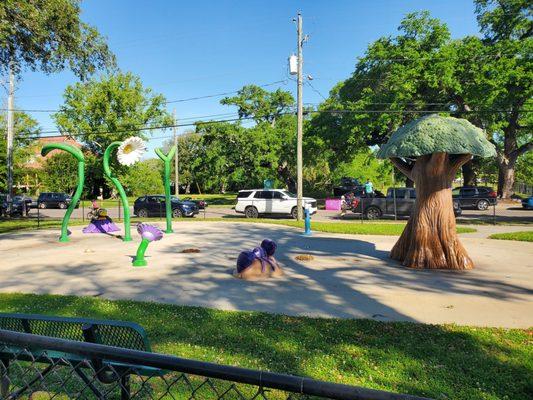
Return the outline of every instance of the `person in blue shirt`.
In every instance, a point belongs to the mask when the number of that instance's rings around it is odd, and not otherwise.
[[[364,186],[367,197],[373,197],[374,194],[373,185],[370,181],[371,180],[367,179],[365,184]]]

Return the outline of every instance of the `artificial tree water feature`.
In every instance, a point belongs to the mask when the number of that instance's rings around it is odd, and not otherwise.
[[[76,190],[72,199],[63,218],[61,229],[61,234],[59,240],[61,242],[69,242],[68,231],[68,223],[72,213],[77,204],[80,199],[83,189],[85,177],[84,171],[85,167],[85,163],[84,156],[81,150],[73,146],[62,143],[51,143],[43,146],[40,154],[44,157],[45,156],[54,150],[60,150],[68,152],[75,157],[78,162],[78,178]]]
[[[103,159],[103,167],[105,175],[108,177],[118,191],[121,201],[124,213],[124,234],[123,241],[131,241],[130,214],[129,203],[125,192],[120,182],[110,169],[110,158],[113,150],[117,148],[117,159],[121,165],[130,166],[136,163],[146,151],[145,143],[139,137],[130,137],[122,142],[118,141],[112,142],[105,151]]]
[[[415,182],[417,196],[414,209],[402,234],[391,251],[390,257],[401,262],[404,266],[422,269],[446,269],[461,270],[473,268],[473,263],[457,236],[452,197],[452,182],[460,168],[474,156],[487,157],[496,157],[495,146],[488,141],[484,132],[466,120],[432,114],[411,122],[395,131],[386,144],[381,147],[377,154],[378,158],[389,158],[402,173]]]
[[[172,224],[172,209],[171,205],[170,182],[171,162],[175,154],[176,149],[173,145],[167,155],[163,154],[163,153],[160,149],[156,148],[155,151],[158,156],[164,163],[164,182],[165,198],[166,220],[166,228],[165,233],[173,233]]]

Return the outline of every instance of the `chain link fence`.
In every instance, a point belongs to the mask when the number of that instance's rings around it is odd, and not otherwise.
[[[22,333],[0,330],[0,400],[27,399],[159,399],[236,399],[240,400],[255,399],[301,399],[314,398],[374,400],[415,400],[424,398],[315,380],[307,378],[215,364],[159,354]]]

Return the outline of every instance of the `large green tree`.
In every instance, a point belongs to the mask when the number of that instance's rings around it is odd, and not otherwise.
[[[22,112],[14,112],[14,158],[15,162],[14,171],[15,176],[20,176],[21,171],[24,163],[28,161],[29,154],[24,150],[31,140],[39,134],[41,130],[36,120],[26,113]],[[6,126],[6,114],[0,114],[0,191],[7,191],[7,149]]]
[[[456,76],[461,88],[462,102],[461,107],[470,108],[477,108],[491,111],[478,114],[475,119],[469,118],[472,122],[488,131],[497,149],[498,177],[498,194],[506,199],[512,194],[516,165],[518,158],[533,149],[533,136],[531,127],[533,123],[533,61],[531,57],[533,53],[533,22],[532,18],[533,6],[526,0],[475,0],[476,10],[480,27],[483,34],[483,38],[468,37],[462,40],[457,51],[459,62]]]
[[[143,128],[150,128],[172,124],[174,119],[165,109],[165,99],[163,95],[155,93],[150,89],[143,86],[140,78],[130,73],[117,73],[112,75],[104,76],[99,79],[92,79],[86,82],[80,82],[67,87],[64,94],[64,103],[59,112],[55,113],[53,117],[61,132],[75,137],[84,144],[85,148],[97,156],[101,156],[109,144],[115,141],[120,141],[132,136],[138,136],[147,139],[153,130],[139,130]],[[119,173],[124,173],[127,167],[121,167],[113,156],[112,167]],[[92,184],[103,187],[103,180]],[[97,192],[97,188],[93,187],[92,193]]]
[[[274,125],[277,119],[288,111],[295,103],[292,95],[288,92],[280,89],[270,92],[256,85],[247,85],[238,91],[237,95],[232,97],[226,97],[221,100],[221,104],[226,105],[232,105],[238,107],[238,113],[241,118],[246,118],[251,117],[258,123],[266,121]]]
[[[296,117],[290,112],[295,104],[293,96],[288,92],[280,89],[269,92],[255,85],[247,85],[242,88],[236,96],[222,99],[221,104],[237,106],[240,118],[252,117],[256,124],[253,128],[248,130],[249,138],[244,144],[253,156],[258,169],[255,173],[256,181],[263,178],[276,179],[290,190],[295,191],[294,165],[296,144]]]
[[[120,176],[120,180],[128,194],[134,196],[139,196],[149,194],[159,194],[163,192],[163,182],[160,159],[149,159],[140,161],[129,168]]]
[[[179,181],[180,191],[184,190],[187,194],[191,192],[193,185],[197,184],[198,182],[195,176],[196,171],[194,167],[194,160],[201,159],[204,153],[201,150],[201,135],[194,131],[188,131],[178,136],[177,140],[178,146],[178,150],[176,154],[178,158]],[[167,154],[171,146],[174,146],[174,139],[166,140],[163,147],[164,152]],[[171,177],[175,176],[174,162],[171,165]]]
[[[53,117],[61,133],[72,135],[84,143],[86,147],[96,154],[102,154],[109,144],[115,141],[120,141],[133,135],[142,137],[146,139],[149,135],[140,129],[168,125],[173,123],[173,118],[164,108],[165,96],[155,93],[149,88],[144,87],[139,77],[129,73],[117,73],[68,86],[64,93],[64,103],[59,110]]]
[[[450,34],[446,26],[438,20],[430,17],[428,12],[408,14],[399,26],[400,35],[380,38],[369,46],[364,56],[360,58],[351,77],[335,86],[331,91],[328,99],[319,107],[319,111],[313,118],[308,134],[320,137],[331,152],[331,163],[333,167],[349,158],[361,148],[384,143],[396,129],[426,112],[446,109],[446,100],[445,89],[454,83],[454,50],[444,46],[450,41]]]
[[[530,113],[532,72],[531,63],[531,41],[527,18],[528,9],[526,1],[502,0],[496,4],[492,1],[476,1],[476,10],[484,38],[470,37],[452,41],[447,26],[425,12],[409,14],[400,24],[399,35],[380,38],[369,46],[364,56],[359,60],[351,77],[334,87],[329,97],[321,106],[318,115],[313,118],[309,134],[319,136],[333,152],[332,163],[345,158],[359,148],[384,143],[397,128],[427,113],[444,112],[465,118],[486,131],[489,137],[497,146],[500,169],[499,180],[500,193],[506,198],[510,193],[514,178],[514,167],[517,157],[531,149]],[[467,163],[464,168],[466,181],[472,180],[472,163]]]
[[[71,154],[64,152],[59,152],[49,157],[44,163],[40,175],[41,176],[42,190],[49,191],[63,192],[72,194],[76,188],[78,176],[78,168],[76,163]]]
[[[66,68],[71,69],[80,79],[85,79],[97,69],[115,66],[115,59],[104,39],[95,28],[85,23],[80,19],[81,9],[79,0],[3,0],[0,4],[0,73],[6,72],[10,63],[16,74],[25,68],[51,73],[60,71]]]

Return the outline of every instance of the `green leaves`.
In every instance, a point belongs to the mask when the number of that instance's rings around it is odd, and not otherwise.
[[[96,29],[80,20],[80,5],[78,0],[39,0],[33,1],[5,0],[0,3],[0,46],[3,50],[0,54],[0,72],[7,71],[8,63],[12,61],[15,72],[19,72],[26,67],[34,71],[40,70],[46,73],[58,72],[66,68],[71,69],[80,79],[84,80],[98,69],[115,67],[115,58],[109,49],[104,38],[100,35]]]
[[[258,86],[254,85],[247,85],[237,92],[237,96],[223,98],[220,103],[224,105],[233,105],[238,107],[239,118],[245,118],[252,117],[257,123],[266,121],[274,124],[276,120],[294,104],[294,99],[289,92],[278,89],[273,92],[269,92]]]
[[[173,118],[165,109],[164,103],[165,99],[161,94],[153,94],[152,90],[143,86],[140,78],[130,73],[118,73],[102,77],[98,80],[94,79],[87,82],[71,85],[65,90],[64,97],[65,102],[60,111],[53,116],[60,130],[68,133],[83,141],[87,148],[96,154],[102,154],[103,150],[111,143],[115,141],[121,141],[133,135],[146,139],[146,135],[139,131],[139,128],[169,125],[173,124]]]

